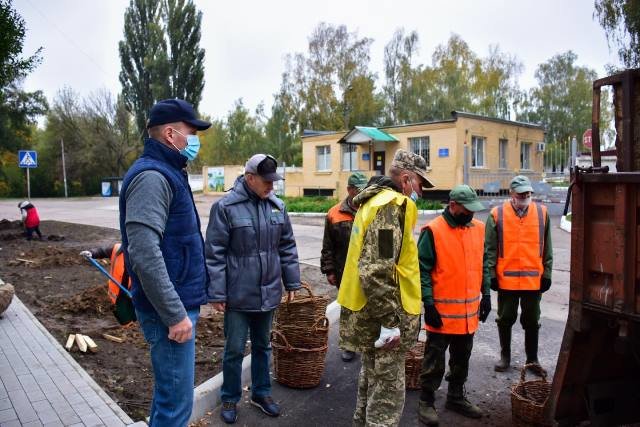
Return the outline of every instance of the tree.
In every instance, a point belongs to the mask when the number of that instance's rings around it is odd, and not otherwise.
[[[627,68],[634,68],[640,66],[640,3],[636,0],[595,0],[595,12],[594,14],[605,31],[609,43],[613,42],[618,48],[618,54],[621,61]]]
[[[569,140],[573,136],[579,137],[591,125],[592,91],[592,81],[598,78],[595,70],[576,64],[577,55],[570,50],[561,54],[555,55],[546,62],[539,65],[535,73],[537,87],[533,88],[528,95],[529,106],[518,119],[541,124],[546,128],[546,140],[550,143]]]
[[[204,86],[204,50],[199,47],[202,12],[197,12],[192,0],[131,0],[125,13],[124,40],[119,42],[121,65],[120,81],[122,85],[123,99],[128,109],[135,114],[137,126],[140,134],[144,134],[147,114],[154,103],[162,99],[178,97],[192,103],[197,110]]]
[[[389,125],[403,123],[406,117],[401,111],[406,104],[411,93],[410,89],[414,75],[414,71],[412,68],[412,61],[413,57],[418,51],[418,33],[413,31],[405,37],[404,29],[401,28],[396,30],[392,38],[385,47],[384,56],[385,84],[383,88],[383,93],[386,101],[385,110],[385,123]]]
[[[21,16],[13,9],[11,0],[0,0],[0,28],[2,28],[2,32],[0,32],[0,88],[3,88],[10,83],[23,77],[35,68],[41,61],[40,55],[43,48],[40,48],[32,55],[26,58],[21,57],[26,32],[25,23]]]

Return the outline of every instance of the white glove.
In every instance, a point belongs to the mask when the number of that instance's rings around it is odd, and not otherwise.
[[[379,338],[375,341],[374,346],[376,348],[381,348],[387,343],[395,338],[400,336],[400,331],[397,327],[390,329],[381,326],[381,330]]]
[[[85,258],[92,258],[92,255],[90,251],[84,250],[79,253],[79,255]]]

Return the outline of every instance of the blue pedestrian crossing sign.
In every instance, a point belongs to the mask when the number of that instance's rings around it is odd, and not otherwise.
[[[19,167],[24,168],[35,168],[38,166],[37,161],[37,152],[32,150],[19,150],[18,155]]]

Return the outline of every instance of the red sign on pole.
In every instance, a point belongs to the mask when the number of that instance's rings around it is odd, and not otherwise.
[[[592,147],[592,129],[588,129],[583,133],[583,137],[582,140],[583,144],[586,148],[591,149]]]

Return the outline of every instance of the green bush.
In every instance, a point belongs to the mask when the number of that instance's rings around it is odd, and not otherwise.
[[[314,212],[325,213],[333,206],[338,203],[338,199],[319,196],[314,197],[282,197],[283,200],[289,212]]]
[[[288,212],[308,212],[325,213],[339,201],[338,199],[319,196],[313,197],[281,197],[287,207]],[[419,199],[417,202],[418,209],[423,210],[438,210],[444,208],[441,203],[436,201]]]

